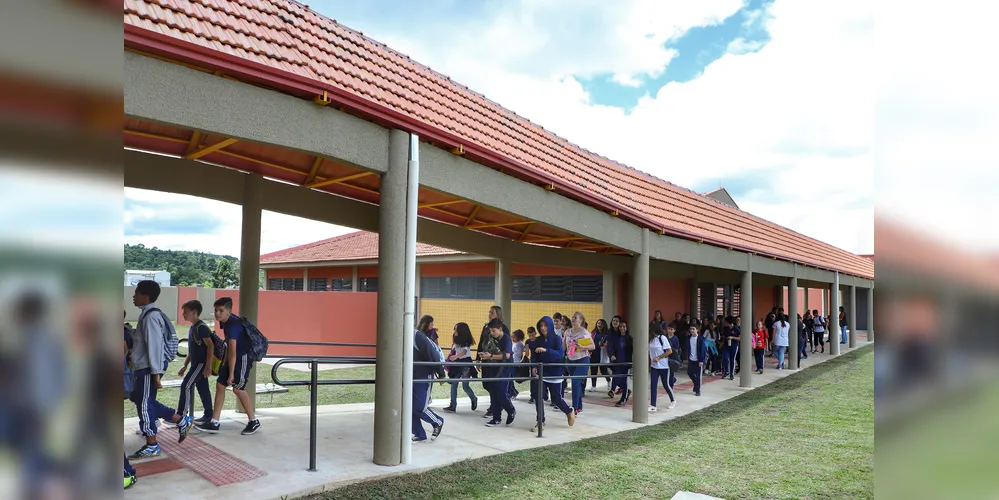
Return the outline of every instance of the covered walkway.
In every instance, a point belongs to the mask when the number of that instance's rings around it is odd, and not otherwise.
[[[395,468],[379,467],[372,462],[373,404],[322,406],[320,410],[319,427],[318,472],[308,472],[309,407],[257,410],[266,431],[247,439],[237,435],[243,419],[234,413],[226,413],[221,421],[229,428],[216,435],[194,433],[181,445],[170,439],[174,434],[164,434],[164,458],[138,465],[141,481],[136,488],[148,499],[205,498],[280,498],[318,492],[353,482],[442,466],[460,461],[513,451],[570,442],[665,422],[737,396],[747,391],[735,382],[713,378],[704,380],[703,395],[695,398],[691,393],[689,378],[678,376],[677,391],[678,408],[648,414],[648,424],[635,423],[621,415],[630,413],[631,408],[615,408],[612,401],[600,392],[586,393],[584,412],[570,430],[561,415],[547,409],[548,421],[543,439],[529,431],[535,417],[534,407],[523,400],[517,401],[518,418],[511,427],[487,428],[483,426],[482,409],[471,413],[467,400],[460,400],[458,414],[445,414],[445,430],[437,441],[414,445],[413,463]],[[766,385],[795,372],[769,369],[755,378],[758,385]],[[236,481],[227,481],[218,473],[201,474],[191,469],[210,461],[215,468],[229,471]],[[138,445],[140,438],[134,435],[135,418],[125,421],[125,446]],[[830,355],[813,355],[801,362],[805,369],[835,358]],[[446,402],[437,400],[432,406],[439,410]],[[768,359],[768,369],[775,363]],[[842,354],[854,350],[846,347]]]
[[[413,448],[410,440],[411,368],[416,240],[497,259],[496,303],[510,311],[513,262],[601,270],[604,275],[604,317],[622,314],[630,318],[634,338],[646,338],[651,277],[688,280],[692,298],[703,282],[741,287],[741,310],[756,318],[754,286],[828,289],[828,310],[837,311],[842,299],[855,326],[857,288],[873,289],[873,262],[586,151],[398,53],[292,1],[244,2],[223,12],[186,0],[125,0],[124,186],[198,196],[243,206],[239,312],[256,321],[261,211],[268,210],[379,233],[376,401],[371,412],[358,414],[355,421],[322,426],[332,443],[350,442],[357,456],[383,466],[434,464],[430,447]],[[275,413],[258,436],[232,444],[248,448],[232,451],[250,464],[270,461],[270,448],[293,445]],[[648,371],[636,370],[633,412],[607,409],[607,417],[623,427],[647,423]],[[767,380],[742,369],[738,385],[746,389]],[[614,287],[627,274],[627,305],[618,303]],[[647,343],[635,341],[634,360],[648,359]],[[787,311],[799,311],[798,293],[789,293]],[[750,350],[742,350],[741,366],[752,364]],[[334,443],[322,452],[343,455]],[[322,473],[350,475],[332,466]],[[749,345],[750,328],[743,328],[743,344]],[[866,308],[873,309],[873,293],[869,293]],[[793,353],[798,336],[791,335]]]

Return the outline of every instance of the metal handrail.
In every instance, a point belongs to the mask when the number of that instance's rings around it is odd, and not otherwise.
[[[310,386],[310,472],[316,472],[318,406],[317,394],[319,385],[367,385],[376,383],[375,379],[318,380],[318,364],[374,364],[376,359],[369,357],[328,356],[330,357],[285,357],[273,364],[271,371],[271,377],[275,384],[288,387],[299,386]],[[463,362],[449,362],[413,361],[414,366],[505,368],[530,367],[536,369],[535,374],[527,378],[514,376],[504,377],[428,379],[414,379],[413,383],[426,383],[501,382],[514,382],[528,380],[538,384],[539,390],[544,390],[544,367],[549,366],[572,367],[570,366],[607,367],[623,366],[632,367],[633,363],[624,362],[606,363],[574,363],[570,362],[556,363],[526,362],[485,362],[481,361]],[[279,378],[277,372],[280,367],[287,364],[310,364],[311,378],[307,381],[284,381]],[[536,397],[537,427],[537,437],[543,437],[544,405],[543,397]],[[561,379],[585,379],[592,378],[593,374],[579,375],[566,375],[556,376]],[[632,377],[631,373],[626,372],[610,375],[616,377]]]

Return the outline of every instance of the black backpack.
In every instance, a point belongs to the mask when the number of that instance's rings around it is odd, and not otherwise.
[[[672,344],[670,344],[671,353],[667,359],[669,367],[671,371],[675,371],[680,368],[681,364],[681,356],[678,349],[673,348]],[[665,346],[663,343],[662,336],[659,336],[658,339],[662,348],[665,350]]]

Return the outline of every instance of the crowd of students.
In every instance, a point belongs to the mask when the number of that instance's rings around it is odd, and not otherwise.
[[[559,312],[540,318],[532,327],[511,332],[499,306],[492,306],[477,342],[467,322],[454,325],[448,355],[444,355],[433,317],[422,316],[414,333],[414,361],[431,363],[414,366],[413,396],[412,441],[436,440],[442,433],[445,420],[430,407],[432,380],[452,378],[449,404],[442,411],[458,412],[457,395],[461,388],[470,399],[472,412],[477,410],[479,401],[468,380],[478,378],[489,394],[489,405],[484,414],[487,426],[513,425],[518,412],[513,402],[519,395],[518,385],[529,383],[529,405],[547,404],[564,414],[570,427],[584,408],[585,392],[596,392],[599,377],[607,381],[607,398],[617,399],[615,406],[624,407],[632,395],[628,380],[638,361],[632,359],[634,341],[626,318],[597,319],[592,330],[582,312],[564,316]],[[193,426],[208,433],[220,432],[219,421],[227,387],[231,387],[249,417],[243,435],[254,434],[260,428],[246,386],[253,361],[245,321],[232,313],[232,298],[223,297],[214,302],[214,315],[225,336],[219,339],[201,319],[202,305],[195,299],[182,304],[183,317],[190,322],[188,355],[178,375],[184,377],[176,409],[158,402],[157,391],[172,355],[168,339],[177,337],[171,322],[155,304],[161,289],[155,281],[138,282],[132,301],[141,311],[134,330],[125,323],[125,396],[135,404],[139,420],[139,432],[147,442],[137,451],[125,457],[125,489],[136,482],[135,473],[129,462],[159,456],[158,419],[177,425],[178,441],[183,442]],[[694,396],[701,396],[703,375],[732,379],[739,370],[742,318],[722,315],[697,319],[678,312],[668,324],[658,309],[649,324],[648,347],[651,382],[649,413],[658,411],[658,388],[661,384],[670,401],[666,409],[676,408],[676,373],[685,366]],[[776,307],[756,325],[751,337],[756,371],[762,373],[767,352],[778,360],[778,369],[784,368],[791,326],[783,309]],[[800,341],[799,360],[810,353],[823,352],[828,319],[814,310],[796,318]],[[205,412],[197,421],[187,416],[195,390],[199,395]],[[841,342],[846,343],[846,314],[840,307]],[[210,377],[217,376],[214,401],[209,390]],[[532,363],[542,363],[541,382],[536,368]],[[429,439],[422,423],[432,425]],[[569,403],[564,397],[567,390],[571,391]]]
[[[414,369],[414,378],[452,378],[449,404],[442,410],[451,414],[459,411],[457,398],[460,389],[470,398],[472,412],[477,410],[480,400],[470,384],[481,383],[488,392],[490,401],[483,415],[487,426],[513,425],[518,413],[513,401],[521,394],[517,386],[527,383],[530,391],[527,403],[534,406],[539,400],[564,414],[568,425],[572,426],[584,408],[584,394],[597,392],[597,382],[602,377],[607,385],[607,397],[617,399],[615,407],[626,406],[632,394],[628,380],[634,368],[632,356],[634,341],[625,318],[615,315],[610,322],[598,318],[591,330],[585,316],[579,312],[564,316],[558,312],[541,318],[527,329],[510,331],[499,306],[492,306],[477,342],[467,322],[455,324],[449,348],[441,349],[437,344],[441,342],[431,316],[423,316],[416,330],[415,360],[469,364],[448,366],[444,370]],[[669,399],[667,409],[676,408],[676,373],[686,366],[686,373],[692,384],[692,394],[700,397],[704,375],[733,379],[740,370],[741,318],[730,316],[696,318],[677,312],[673,321],[665,321],[662,312],[656,310],[649,325],[650,413],[658,412],[658,389],[661,385]],[[785,367],[791,329],[790,320],[782,308],[775,307],[766,317],[758,321],[751,337],[756,373],[762,373],[767,354],[777,359],[778,370]],[[440,436],[445,420],[430,408],[429,383],[414,384],[413,418],[413,441],[418,442],[428,440],[422,421],[433,425],[431,441]],[[808,352],[824,352],[825,326],[830,322],[815,310],[797,318],[800,343],[799,359],[808,357]],[[541,383],[536,368],[517,364],[542,363]],[[840,307],[840,324],[845,326],[845,314]],[[482,382],[469,382],[478,377]]]
[[[176,334],[172,322],[155,304],[161,292],[159,284],[149,279],[136,284],[132,303],[141,310],[134,329],[125,323],[124,340],[125,397],[135,404],[139,420],[139,432],[146,440],[140,449],[124,458],[124,488],[128,488],[136,483],[135,471],[130,462],[161,456],[162,451],[158,442],[159,420],[177,425],[178,442],[183,442],[193,427],[209,433],[217,433],[221,429],[219,420],[229,386],[247,413],[248,421],[241,434],[248,435],[256,433],[260,427],[249,394],[245,391],[253,361],[250,356],[251,344],[243,319],[232,313],[232,298],[220,297],[214,304],[214,316],[225,337],[218,338],[200,318],[204,307],[198,300],[192,300],[182,304],[182,314],[191,324],[188,334],[188,355],[178,375],[184,377],[177,407],[166,406],[157,400],[157,391],[163,387],[161,377],[176,354]],[[204,412],[196,421],[188,414],[195,389],[200,397]],[[209,390],[210,378],[217,376],[214,401]]]

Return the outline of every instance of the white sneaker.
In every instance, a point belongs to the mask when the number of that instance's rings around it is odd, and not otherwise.
[[[596,387],[592,387],[586,392],[595,392],[597,391]]]
[[[655,413],[658,411],[656,406],[650,406],[648,410],[649,413]]]
[[[674,401],[672,401],[668,406],[667,408],[670,409],[674,409],[676,406],[676,402]]]

